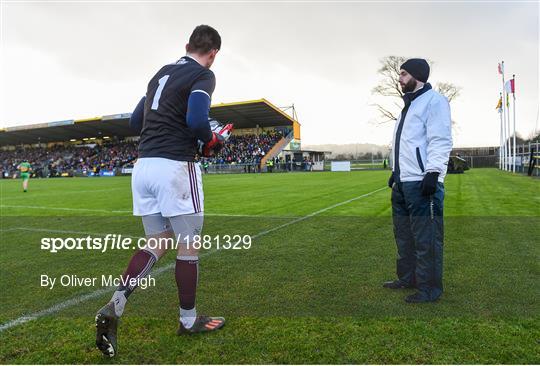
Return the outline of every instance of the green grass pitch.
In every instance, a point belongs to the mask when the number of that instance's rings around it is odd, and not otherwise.
[[[410,290],[392,291],[381,288],[381,282],[394,278],[396,256],[391,224],[390,191],[386,186],[388,171],[374,171],[236,175],[206,175],[204,181],[206,219],[204,232],[212,235],[247,234],[255,236],[250,250],[202,251],[197,306],[199,313],[226,316],[227,324],[217,333],[187,337],[176,337],[178,302],[172,266],[175,256],[170,252],[155,267],[156,286],[137,290],[128,303],[119,330],[119,351],[117,359],[106,359],[94,348],[94,314],[110,298],[111,290],[94,287],[56,287],[52,290],[40,287],[40,275],[74,274],[80,276],[120,275],[134,250],[105,251],[77,250],[52,253],[40,249],[40,238],[114,234],[142,236],[141,220],[131,215],[130,177],[30,180],[29,193],[23,193],[18,180],[0,180],[2,215],[0,249],[0,363],[131,363],[466,363],[540,364],[540,181],[491,169],[473,169],[465,174],[448,176],[446,183],[445,214],[445,292],[438,304],[408,305],[403,300]]]

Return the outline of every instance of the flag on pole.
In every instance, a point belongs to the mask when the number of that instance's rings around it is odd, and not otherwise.
[[[506,93],[506,105],[509,109],[510,105],[509,93]]]
[[[514,93],[515,91],[515,84],[514,79],[509,79],[511,80],[506,81],[505,86],[505,90],[507,94]]]
[[[501,96],[498,101],[498,103],[496,107],[496,108],[500,114],[501,112],[502,114],[502,96]]]
[[[502,63],[498,63],[498,73],[502,75],[504,72],[504,65]]]

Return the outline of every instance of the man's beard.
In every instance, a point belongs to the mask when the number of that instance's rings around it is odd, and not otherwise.
[[[404,93],[408,93],[413,92],[416,88],[418,83],[416,79],[411,78],[406,84],[401,86],[402,92]]]

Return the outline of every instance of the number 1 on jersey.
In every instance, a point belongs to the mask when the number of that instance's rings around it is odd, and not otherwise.
[[[152,110],[156,110],[158,109],[160,97],[164,87],[170,75],[166,75],[161,78],[160,78],[158,82],[159,84],[158,88],[154,96],[151,108]]]

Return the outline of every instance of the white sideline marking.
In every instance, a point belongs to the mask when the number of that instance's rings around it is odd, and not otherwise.
[[[125,191],[125,187],[119,187],[115,188],[105,189],[87,190],[83,190],[75,191],[70,190],[68,191],[62,192],[62,195],[69,194],[93,193],[96,192],[107,192],[119,190]],[[30,197],[32,198],[39,197],[50,197],[50,194],[38,194],[32,193]],[[13,197],[3,197],[3,200],[20,200],[20,197],[16,197],[12,196]]]
[[[388,187],[383,187],[376,190],[354,198],[332,205],[314,212],[305,216],[296,219],[286,223],[264,231],[251,237],[254,238],[259,237],[275,231],[287,226],[300,222],[317,215],[332,209],[349,203],[365,197],[369,196],[382,190]]]
[[[102,288],[89,293],[72,298],[52,306],[46,309],[12,320],[0,325],[0,332],[2,332],[16,326],[60,311],[70,307],[100,296],[114,289],[116,287],[112,287]],[[291,225],[305,220],[330,210],[371,195],[387,188],[388,187],[383,187],[376,190],[327,207],[314,212],[270,229],[261,232],[251,237],[253,238],[257,238]],[[172,263],[155,269],[152,274],[156,276],[174,267],[176,263]],[[210,255],[218,250],[211,250],[200,255],[201,258]]]
[[[53,210],[68,211],[89,212],[112,213],[132,213],[132,210],[115,210],[97,209],[77,208],[61,207],[39,206],[15,205],[0,205],[0,208],[21,208],[36,209]],[[239,214],[217,213],[206,213],[205,211],[204,216],[231,217],[269,217],[266,215],[253,215]],[[281,215],[277,217],[283,218]]]
[[[115,211],[102,209],[98,209],[76,208],[55,207],[41,206],[36,206],[14,205],[5,205],[1,204],[0,208],[18,208],[41,209],[54,210],[69,211],[92,212],[112,213],[131,212],[133,211]]]
[[[5,323],[0,326],[0,333],[15,326],[52,314],[73,306],[100,296],[116,288],[112,285],[111,287],[105,287],[86,294],[75,297],[52,306],[48,308],[34,313],[27,316],[23,316],[11,321]],[[156,276],[172,268],[175,263],[165,266],[157,268],[152,273]],[[204,253],[199,257],[203,257],[205,253]]]
[[[111,233],[108,234],[104,233],[98,233],[81,231],[61,230],[55,229],[39,228],[15,227],[14,228],[4,229],[0,230],[2,232],[6,232],[18,230],[24,231],[37,232],[57,233],[64,234],[73,234],[88,235],[98,237],[106,237],[107,235],[111,235]],[[123,237],[137,239],[144,237],[144,235],[138,236],[133,236],[125,234],[117,234],[117,236],[120,235]]]

